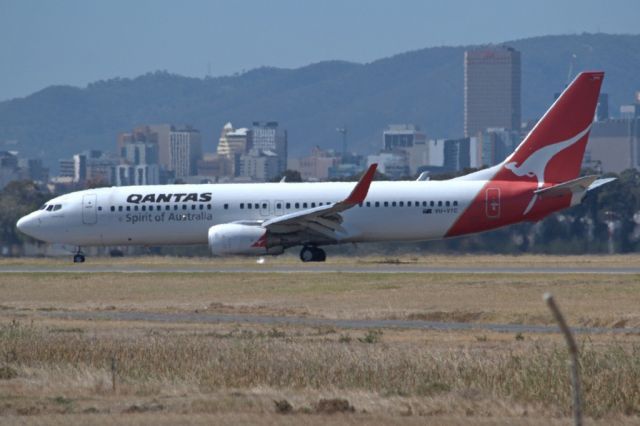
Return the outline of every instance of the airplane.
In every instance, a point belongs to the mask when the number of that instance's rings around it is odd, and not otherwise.
[[[601,179],[597,176],[580,176],[581,165],[605,72],[582,72],[574,79],[514,151],[500,164],[445,181],[389,181],[373,182],[377,164],[372,164],[356,184],[346,182],[165,185],[114,187],[83,190],[56,197],[16,222],[20,231],[36,239],[75,247],[74,263],[85,262],[82,246],[208,244],[213,255],[278,255],[292,247],[300,246],[300,259],[304,262],[322,262],[327,258],[322,246],[347,243],[402,241],[420,241],[454,237],[481,232],[525,221],[537,221],[555,212],[580,203],[587,193],[614,179]]]

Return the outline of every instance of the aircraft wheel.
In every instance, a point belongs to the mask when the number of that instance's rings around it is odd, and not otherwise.
[[[81,254],[76,254],[75,256],[74,254],[73,261],[75,263],[84,263],[85,261],[85,256]]]
[[[324,262],[326,259],[326,255],[325,251],[319,248],[310,246],[304,246],[300,253],[300,259],[304,262]]]
[[[310,262],[314,260],[314,249],[311,247],[306,246],[304,247],[303,247],[300,253],[300,258],[302,262]]]
[[[326,253],[323,249],[317,248],[315,250],[314,257],[314,261],[318,262],[322,262],[326,261]]]

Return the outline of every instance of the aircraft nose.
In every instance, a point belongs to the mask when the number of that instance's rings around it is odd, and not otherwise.
[[[32,215],[28,215],[19,219],[16,225],[19,231],[25,234],[33,237],[33,231],[37,228],[38,221],[36,218],[30,217]]]

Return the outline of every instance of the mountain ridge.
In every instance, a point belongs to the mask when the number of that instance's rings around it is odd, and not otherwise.
[[[49,166],[55,167],[56,160],[90,148],[114,151],[117,133],[141,124],[165,122],[179,124],[191,124],[202,131],[205,151],[213,152],[221,128],[228,120],[237,126],[249,126],[253,120],[278,120],[289,132],[290,156],[306,155],[314,144],[326,148],[340,148],[341,140],[335,129],[346,124],[349,130],[348,139],[350,148],[365,153],[376,151],[381,145],[381,131],[391,123],[414,123],[420,125],[430,137],[454,137],[462,135],[463,117],[463,52],[476,46],[432,47],[405,52],[366,63],[343,61],[323,61],[292,69],[272,67],[260,67],[237,75],[205,78],[186,77],[159,71],[149,73],[133,78],[116,78],[94,82],[83,88],[59,85],[45,88],[26,97],[0,102],[0,150],[9,139],[19,141],[13,148],[26,156],[43,158]],[[522,52],[522,118],[529,119],[539,117],[553,101],[553,94],[561,90],[566,83],[571,57],[575,53],[574,73],[587,69],[603,69],[607,74],[603,90],[610,95],[610,109],[615,115],[619,105],[632,102],[634,91],[640,88],[640,35],[585,34],[526,38],[500,43],[511,46]]]

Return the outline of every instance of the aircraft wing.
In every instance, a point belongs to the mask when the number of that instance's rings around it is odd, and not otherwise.
[[[341,226],[342,218],[340,213],[353,207],[358,204],[363,202],[367,195],[371,183],[375,174],[377,164],[372,164],[357,183],[348,197],[341,201],[284,215],[267,220],[261,224],[263,227],[276,234],[304,231],[319,234],[328,239],[337,241],[348,232]]]

